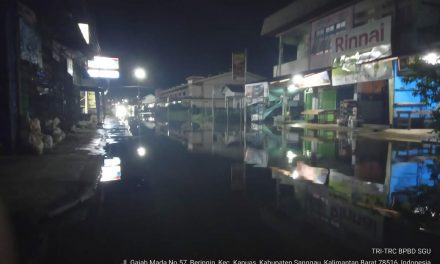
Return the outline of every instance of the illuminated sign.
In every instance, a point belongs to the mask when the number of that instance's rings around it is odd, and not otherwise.
[[[89,60],[88,63],[88,74],[93,78],[102,78],[115,79],[119,78],[119,60],[118,58],[114,58],[95,56],[93,60]]]
[[[329,73],[326,71],[305,75],[304,77],[294,76],[292,86],[289,86],[289,91],[291,92],[295,90],[296,89],[313,87],[329,85],[331,84],[330,79]]]
[[[113,70],[104,70],[94,69],[90,69],[87,71],[90,77],[95,78],[104,78],[115,79],[119,78],[119,71]]]
[[[91,69],[97,69],[118,70],[119,68],[119,60],[118,58],[114,58],[106,57],[95,56],[93,60],[89,60],[88,63],[88,68]]]

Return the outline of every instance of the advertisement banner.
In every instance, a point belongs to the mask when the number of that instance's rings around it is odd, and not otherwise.
[[[20,44],[20,58],[33,64],[37,65],[41,68],[43,67],[42,50],[42,46],[41,39],[39,35],[35,29],[27,24],[21,17],[19,20]]]
[[[246,84],[245,87],[245,93],[246,103],[249,105],[264,101],[264,98],[268,97],[269,87],[268,82],[259,82],[261,83]]]
[[[391,17],[388,16],[365,25],[348,30],[345,34],[339,34],[334,36],[331,40],[331,58],[333,67],[343,67],[346,65],[359,64],[383,58],[391,55]]]
[[[95,92],[93,91],[87,91],[87,108],[90,109],[96,109],[96,101]]]
[[[329,85],[331,84],[330,79],[330,77],[328,71],[324,71],[322,72],[310,74],[296,80],[294,77],[293,83],[296,88],[301,89],[312,87],[322,86]]]
[[[363,64],[354,64],[349,67],[340,67],[332,69],[332,85],[335,86],[364,82],[382,80],[391,79],[393,71],[392,60],[388,60],[386,61],[380,61]]]
[[[234,80],[241,81],[245,81],[246,63],[246,54],[244,53],[233,53],[232,56],[232,79]]]

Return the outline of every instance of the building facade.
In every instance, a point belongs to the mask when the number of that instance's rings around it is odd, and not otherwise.
[[[207,77],[197,76],[191,76],[186,79],[186,83],[164,90],[157,90],[156,93],[158,104],[164,105],[168,103],[179,102],[188,107],[207,108],[225,108],[225,100],[224,87],[228,85],[243,85],[243,81],[232,80],[232,72],[227,72],[222,74]],[[248,72],[246,74],[246,82],[255,82],[264,79],[264,77]]]
[[[416,117],[423,117],[420,113],[433,107],[422,103],[420,98],[412,96],[415,84],[405,84],[402,80],[408,60],[413,56],[421,56],[440,49],[440,4],[436,1],[405,0],[401,1],[387,0],[341,1],[324,0],[311,2],[299,0],[282,9],[265,19],[261,34],[278,38],[279,42],[278,64],[273,67],[273,77],[277,79],[290,79],[283,84],[286,95],[291,97],[301,92],[303,108],[303,118],[323,121],[348,125],[349,120],[356,120],[368,124],[376,124],[388,126],[397,126],[396,118],[405,111],[412,111]]]
[[[90,44],[85,41],[76,20],[72,16],[71,10],[66,10],[66,2],[54,1],[48,1],[46,7],[34,1],[25,0],[20,2],[6,0],[0,4],[1,21],[0,62],[0,101],[0,119],[2,126],[0,130],[0,153],[18,151],[26,142],[30,119],[37,118],[43,126],[46,121],[57,118],[61,121],[60,128],[67,132],[80,118],[81,113],[80,91],[83,87],[83,83],[88,77],[86,70],[87,56],[97,52],[97,42],[96,35],[90,39]]]

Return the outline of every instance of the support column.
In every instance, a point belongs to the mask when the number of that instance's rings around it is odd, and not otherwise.
[[[289,115],[288,114],[288,102],[287,89],[285,88],[283,89],[282,106],[282,117],[283,121],[289,120],[288,119]]]
[[[14,1],[5,1],[0,3],[0,31],[1,40],[0,43],[0,67],[0,122],[1,126],[0,131],[0,143],[6,152],[11,153],[16,152],[18,141],[18,119],[19,115],[18,110],[18,74],[17,70],[18,66],[18,60],[17,56],[18,52],[18,24],[17,3]]]
[[[95,91],[96,110],[97,115],[98,123],[101,122],[102,122],[102,118],[101,113],[102,115],[101,106],[101,96],[99,91]]]

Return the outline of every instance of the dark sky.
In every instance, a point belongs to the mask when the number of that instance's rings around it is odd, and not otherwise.
[[[248,50],[248,70],[266,77],[271,77],[272,67],[276,62],[277,56],[277,46],[275,38],[265,37],[260,36],[263,19],[274,12],[292,2],[292,0],[261,1],[257,0],[196,0],[192,1],[176,0],[126,0],[122,1],[112,0],[87,0],[88,8],[95,20],[103,55],[119,57],[121,65],[121,80],[112,82],[112,86],[135,84],[131,72],[135,66],[143,66],[148,69],[149,75],[147,85],[155,89],[167,88],[185,82],[185,78],[191,75],[201,75],[216,74],[230,70],[231,65],[231,52],[236,51]]]

